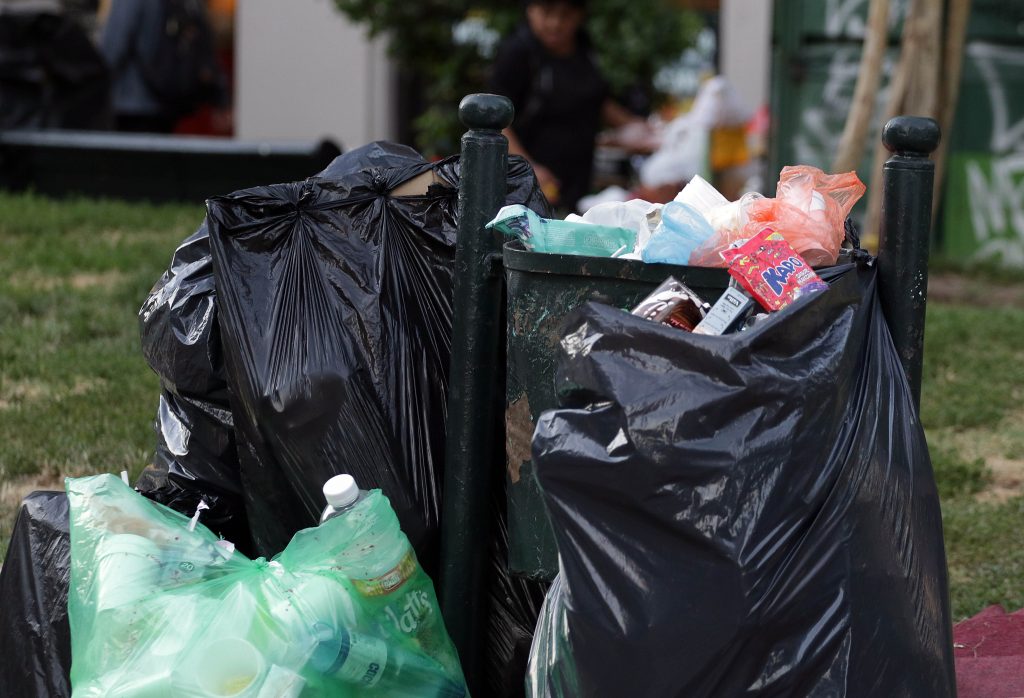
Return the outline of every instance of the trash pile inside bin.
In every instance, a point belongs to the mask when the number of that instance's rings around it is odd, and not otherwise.
[[[640,200],[599,203],[581,216],[572,213],[565,221],[546,221],[517,205],[503,208],[489,226],[520,239],[530,251],[639,259],[648,262],[710,267],[727,266],[721,252],[769,228],[786,239],[812,266],[835,265],[844,239],[845,221],[856,202],[864,195],[865,187],[854,172],[831,175],[811,166],[783,167],[774,199],[751,191],[732,203],[700,176],[694,176],[672,201],[664,205]]]
[[[671,276],[632,309],[588,302],[565,321],[555,385],[560,407],[540,415],[532,445],[533,470],[557,541],[559,566],[536,628],[527,675],[527,695],[536,698],[580,696],[778,696],[955,695],[947,579],[939,504],[923,429],[879,304],[875,259],[859,249],[846,215],[865,190],[855,175],[828,175],[807,166],[783,170],[776,200],[750,194],[730,203],[697,177],[665,207],[641,201],[607,204],[565,221],[544,221],[515,207],[504,208],[490,224],[534,252],[589,255],[727,268],[732,281],[713,305]]]

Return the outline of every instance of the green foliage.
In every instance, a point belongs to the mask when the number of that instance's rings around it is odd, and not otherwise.
[[[456,151],[463,128],[458,122],[457,106],[463,96],[483,89],[494,47],[493,37],[508,35],[523,16],[521,3],[504,0],[424,0],[418,3],[399,0],[335,0],[339,9],[355,21],[366,25],[371,35],[387,36],[390,53],[402,68],[418,78],[424,88],[425,106],[415,122],[418,148],[431,155],[445,155]],[[667,0],[636,2],[629,0],[590,0],[588,26],[599,62],[614,90],[621,90],[633,84],[648,86],[659,68],[677,59],[691,43],[700,27],[698,17]],[[467,21],[481,30],[473,34],[479,39],[457,43],[454,36],[456,26]]]

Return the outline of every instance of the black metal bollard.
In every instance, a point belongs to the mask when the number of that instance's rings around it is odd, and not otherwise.
[[[879,233],[879,295],[884,314],[909,382],[915,405],[920,408],[921,385],[933,189],[935,165],[927,157],[938,147],[940,132],[937,122],[929,118],[902,116],[891,119],[883,128],[882,139],[885,146],[893,154],[884,166],[882,183],[883,191]]]
[[[509,99],[494,95],[478,94],[465,97],[459,107],[460,120],[469,129],[462,139],[459,214],[454,288],[453,325],[441,554],[440,601],[447,628],[457,648],[472,694],[482,695],[483,634],[487,613],[487,570],[490,539],[490,502],[495,455],[504,411],[504,370],[500,349],[503,339],[500,240],[483,227],[506,201],[508,143],[501,130],[511,124],[514,111]]]

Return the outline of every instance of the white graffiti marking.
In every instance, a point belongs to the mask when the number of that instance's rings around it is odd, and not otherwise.
[[[853,46],[843,46],[836,49],[832,55],[827,68],[827,74],[820,97],[814,105],[803,110],[801,117],[801,126],[794,138],[795,155],[798,162],[828,169],[837,150],[847,115],[850,109],[860,65],[860,48]],[[879,123],[888,96],[888,86],[878,91],[875,101],[875,115],[871,123]],[[893,64],[892,57],[886,56],[884,63],[884,74],[890,74]],[[872,139],[878,136],[874,133]]]
[[[990,100],[993,116],[991,148],[994,154],[1024,149],[1024,116],[1014,124],[1010,124],[1009,105],[1004,85],[999,72],[999,66],[1024,69],[1024,49],[1005,47],[977,42],[969,44],[966,49],[966,53],[974,62],[984,81]]]
[[[1014,122],[1010,112],[1010,104],[1000,69],[1007,75],[1014,70],[1024,69],[1024,50],[972,42],[965,51],[975,65],[984,82],[989,99],[992,115],[990,177],[986,176],[982,161],[975,159],[966,160],[965,164],[971,219],[974,235],[980,246],[973,256],[980,259],[1000,258],[1003,264],[1024,267],[1024,115]]]
[[[826,0],[825,15],[825,34],[829,37],[837,37],[844,36],[856,38],[864,37],[866,33],[866,18],[869,0]],[[890,30],[894,29],[906,15],[910,0],[890,0],[888,26]]]

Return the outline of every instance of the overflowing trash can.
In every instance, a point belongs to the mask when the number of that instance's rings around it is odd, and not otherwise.
[[[486,631],[471,622],[474,570],[463,554],[481,534],[464,530],[466,520],[480,521],[480,509],[458,503],[477,500],[494,481],[470,470],[488,457],[489,443],[451,445],[460,418],[505,437],[505,468],[477,468],[506,483],[508,564],[516,573],[539,581],[554,577],[533,640],[525,687],[529,696],[626,695],[955,695],[946,571],[937,493],[917,412],[927,253],[931,171],[925,163],[939,136],[933,121],[896,118],[885,130],[890,149],[880,258],[855,250],[840,254],[807,238],[795,243],[814,258],[817,275],[770,222],[789,216],[792,199],[738,201],[769,229],[761,235],[743,223],[715,242],[714,253],[736,264],[742,292],[769,312],[749,318],[741,335],[704,336],[651,322],[634,303],[672,274],[699,288],[710,306],[731,282],[725,271],[555,254],[573,232],[500,207],[484,188],[462,192],[474,220],[461,220],[486,282],[500,254],[508,285],[475,285],[480,309],[507,292],[507,341],[495,341],[495,355],[508,351],[505,426],[488,424],[491,381],[485,372],[467,372],[460,388],[470,403],[451,405],[444,530],[441,601],[472,688],[482,686],[475,646]],[[505,145],[496,132],[507,125],[496,98],[477,95],[464,101],[464,155]],[[809,179],[837,192],[835,210],[826,200],[811,217],[840,225],[853,202],[836,178],[797,168],[782,178],[800,188]],[[480,231],[495,213],[505,231],[538,248],[531,252]],[[473,325],[452,341],[477,345],[493,338]],[[500,157],[480,154],[481,171],[466,180],[470,189]],[[488,366],[486,357],[474,356],[474,366]]]

